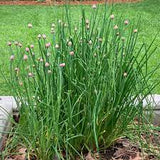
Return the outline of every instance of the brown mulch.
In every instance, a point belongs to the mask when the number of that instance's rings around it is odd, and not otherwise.
[[[107,149],[100,151],[99,154],[95,152],[96,153],[90,153],[90,152],[85,155],[84,154],[84,159],[87,160],[160,160],[153,154],[149,154],[142,152],[141,148],[136,144],[134,144],[127,138],[119,138],[112,146]],[[27,150],[25,147],[17,146],[16,152],[18,153],[17,155],[7,156],[5,160],[26,160],[27,155]],[[33,160],[38,160],[37,156],[34,154],[34,150],[31,156],[30,154],[30,159]],[[54,157],[53,160],[57,160],[57,157]],[[79,160],[81,159],[77,157],[74,159]],[[65,157],[64,158],[65,160]]]
[[[48,0],[44,1],[46,2],[30,1],[2,1],[0,0],[0,5],[63,5],[67,3],[64,1],[53,1],[55,2]],[[140,1],[138,0],[109,0],[93,1],[76,1],[78,0],[69,2],[69,4],[74,5],[88,5],[99,4],[103,4],[107,2],[108,3],[131,3]]]

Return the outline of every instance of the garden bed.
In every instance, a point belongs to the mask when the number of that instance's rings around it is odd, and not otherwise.
[[[153,146],[155,150],[154,154],[151,150],[147,150],[146,148],[141,148],[139,144],[133,143],[130,139],[126,137],[120,138],[112,145],[108,148],[104,150],[105,149],[100,150],[99,153],[95,151],[96,152],[90,153],[84,153],[83,157],[84,159],[85,160],[159,160],[159,158],[156,154],[156,149],[158,154],[159,153],[158,149],[160,148],[156,147],[160,144],[156,143],[160,141],[160,133],[159,131],[155,131],[156,136],[153,134],[150,135],[149,139],[145,137],[147,137],[147,136],[143,134],[141,136],[144,142],[150,140],[150,145],[154,145]],[[10,151],[10,155],[9,153],[8,156],[5,157],[5,160],[26,160],[26,158],[29,158],[31,160],[39,160],[37,157],[37,156],[34,151],[33,151],[28,154],[27,148],[26,147],[19,144],[17,144],[17,146],[14,150]],[[4,140],[3,146],[0,151],[1,152],[3,152],[5,150],[5,146],[8,140],[12,139],[12,135],[10,138],[9,136],[7,140],[6,136]],[[53,160],[58,160],[57,156],[53,157]],[[74,158],[77,160],[81,160],[78,156]],[[65,151],[63,151],[64,158],[65,160]]]
[[[63,1],[54,1],[46,0],[46,2],[31,1],[27,0],[29,1],[0,1],[0,5],[62,5],[66,3]],[[106,1],[102,0],[103,1],[73,1],[69,2],[70,4],[75,5],[79,5],[81,4],[85,5],[100,4],[106,3]],[[108,3],[113,3],[111,2],[118,3],[130,3],[137,2],[140,0],[109,0],[109,1],[107,0],[107,4]]]

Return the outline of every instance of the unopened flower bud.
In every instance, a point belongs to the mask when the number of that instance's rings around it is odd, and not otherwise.
[[[25,52],[29,52],[29,48],[24,49],[27,51]]]
[[[33,27],[31,23],[29,23],[28,26],[28,28],[32,28]]]
[[[104,40],[101,38],[99,38],[99,42],[102,42]]]
[[[76,28],[75,26],[74,31],[77,32],[77,27]]]
[[[48,52],[47,55],[48,57],[52,54]]]
[[[54,34],[55,32],[54,28],[51,28],[51,33]]]
[[[72,46],[72,42],[70,40],[68,43],[68,46]]]
[[[94,9],[98,8],[97,7],[96,4],[93,4],[92,7]]]
[[[13,44],[10,42],[8,42],[7,45],[10,46]]]
[[[113,20],[115,16],[112,14],[111,16],[110,14],[110,19],[112,19]]]
[[[88,42],[90,46],[91,44],[92,46],[92,41],[91,40]]]
[[[134,29],[134,33],[137,33],[139,31],[136,29]]]
[[[46,35],[44,34],[42,35],[43,39],[46,39]]]
[[[18,45],[21,49],[22,45],[20,42]]]
[[[121,34],[118,32],[117,31],[116,36],[119,36]]]
[[[67,27],[68,26],[65,22],[64,25],[64,27]]]
[[[43,62],[43,58],[40,58],[39,61],[42,62]]]
[[[55,48],[58,49],[59,47],[58,43],[57,45],[56,43]]]
[[[13,61],[15,57],[14,55],[11,55],[10,58],[11,61]]]
[[[33,73],[29,72],[31,73],[28,73],[29,78],[30,77],[33,77]]]
[[[87,18],[86,20],[86,24],[88,25],[89,24],[89,20]]]
[[[91,27],[88,25],[86,25],[86,29],[89,29]]]
[[[50,65],[47,61],[45,64],[45,67],[49,67]]]
[[[53,22],[51,26],[54,28],[55,26],[55,24]]]
[[[34,46],[34,45],[30,45],[30,46],[33,50]]]
[[[74,51],[70,51],[70,55],[73,56],[74,55]]]
[[[15,72],[19,72],[20,69],[17,67],[15,68]]]
[[[127,73],[125,71],[123,75],[125,78],[127,75]]]
[[[126,19],[124,22],[125,25],[128,25],[129,23],[128,19],[127,21]]]
[[[24,61],[28,60],[28,56],[26,54],[23,56],[23,60],[26,60]]]
[[[50,70],[48,70],[48,74],[51,74],[53,72]]]
[[[62,63],[58,65],[61,67],[65,67],[65,63]]]
[[[39,38],[37,39],[42,39],[40,38],[42,37],[40,33],[37,37]]]
[[[125,41],[125,37],[121,37],[121,40],[124,41]]]
[[[118,29],[118,25],[115,25],[114,28],[116,31]]]
[[[22,86],[23,86],[23,82],[19,82],[19,85]]]
[[[18,46],[18,42],[16,41],[13,43],[17,46]]]
[[[47,42],[46,46],[45,44],[46,48],[49,48],[51,45],[50,41],[48,44]]]

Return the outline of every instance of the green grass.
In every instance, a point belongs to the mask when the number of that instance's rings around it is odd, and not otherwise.
[[[0,67],[4,70],[6,75],[8,72],[8,62],[9,56],[8,47],[6,47],[7,41],[18,41],[22,42],[24,46],[28,44],[33,44],[37,43],[36,38],[39,33],[44,33],[48,35],[50,33],[50,29],[51,23],[57,20],[62,18],[64,13],[64,8],[61,6],[52,6],[54,7],[46,6],[0,6]],[[142,44],[144,40],[147,43],[149,43],[159,31],[160,23],[160,12],[159,14],[160,8],[160,0],[145,0],[142,2],[130,4],[116,4],[114,11],[115,16],[118,15],[122,15],[125,19],[129,19],[131,21],[136,21],[140,16],[141,18],[140,41]],[[158,48],[156,52],[149,65],[149,69],[153,68],[159,62],[160,54],[160,37],[158,36],[155,42],[155,44]],[[10,94],[9,90],[2,76],[0,76],[0,95],[6,95]],[[71,6],[71,10],[73,19],[74,20],[80,19],[80,10],[81,6]],[[33,30],[28,30],[27,26],[28,22],[33,24]],[[152,79],[151,82],[155,82],[159,78],[157,73]],[[160,94],[160,86],[153,91]],[[91,8],[89,5],[85,7],[90,13]]]

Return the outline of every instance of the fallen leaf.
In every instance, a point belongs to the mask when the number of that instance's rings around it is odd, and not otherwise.
[[[15,160],[25,160],[26,158],[26,148],[20,148],[19,150],[19,154],[21,155],[17,155],[15,158]]]
[[[138,152],[135,158],[131,158],[130,160],[142,160],[142,159],[139,154]]]
[[[85,158],[85,160],[95,160],[91,155],[90,151]]]

